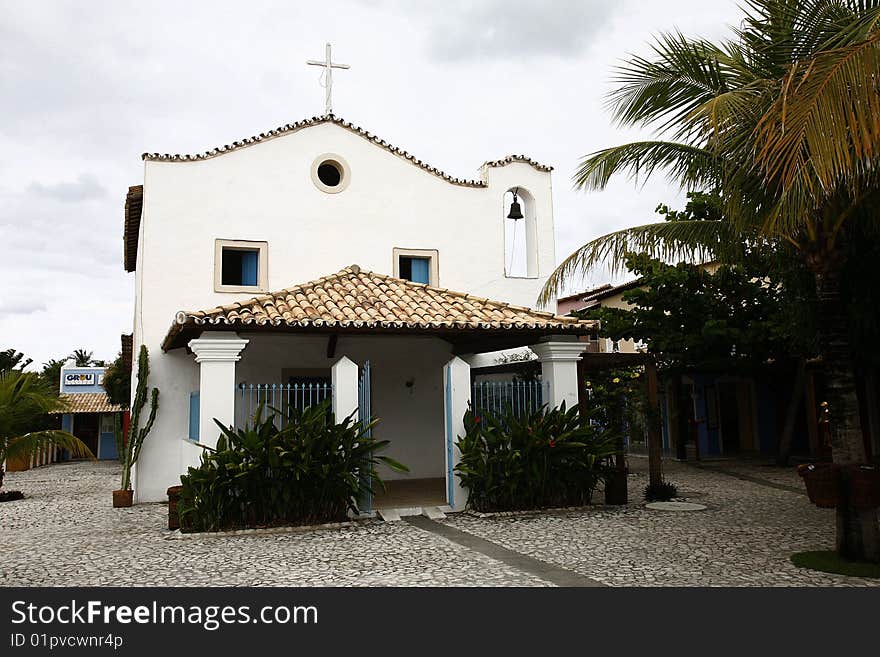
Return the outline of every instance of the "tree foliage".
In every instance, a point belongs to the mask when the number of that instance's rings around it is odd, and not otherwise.
[[[93,457],[88,447],[77,438],[67,432],[43,428],[47,414],[64,412],[66,405],[58,396],[37,374],[12,370],[0,373],[0,488],[3,482],[3,463],[8,459],[23,458],[28,460],[47,447],[58,446],[68,450],[74,455]]]
[[[713,274],[703,267],[685,263],[669,265],[643,254],[629,256],[626,263],[629,270],[640,276],[645,286],[624,292],[622,299],[632,305],[630,309],[602,308],[589,312],[590,317],[601,321],[601,334],[616,340],[629,339],[643,342],[649,352],[657,355],[659,364],[666,369],[742,370],[759,367],[769,361],[808,351],[810,332],[793,325],[785,311],[789,304],[781,285],[744,265],[719,267]]]

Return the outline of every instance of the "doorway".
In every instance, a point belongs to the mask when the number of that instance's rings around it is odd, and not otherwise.
[[[73,434],[83,442],[96,457],[98,453],[99,425],[98,413],[83,413],[75,415]]]

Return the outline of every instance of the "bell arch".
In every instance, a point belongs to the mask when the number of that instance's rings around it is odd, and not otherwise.
[[[539,277],[538,259],[536,202],[534,197],[526,188],[515,186],[505,191],[502,198],[502,216],[504,224],[504,275],[509,278],[535,278]]]

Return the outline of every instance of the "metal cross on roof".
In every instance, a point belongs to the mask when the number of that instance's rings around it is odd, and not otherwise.
[[[350,69],[349,65],[333,63],[331,57],[331,44],[327,42],[325,52],[325,61],[307,60],[308,65],[322,66],[324,69],[321,76],[321,84],[325,89],[325,114],[332,114],[332,68],[345,69]]]

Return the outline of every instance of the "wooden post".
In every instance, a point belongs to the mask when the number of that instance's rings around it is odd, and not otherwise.
[[[582,418],[586,418],[589,408],[589,398],[586,387],[586,379],[587,373],[586,364],[582,359],[577,361],[578,387],[578,399],[579,413]]]
[[[658,390],[659,386],[657,368],[653,357],[649,356],[645,364],[645,368],[648,408],[648,446],[649,468],[649,484],[653,487],[658,486],[663,482],[662,469],[662,452],[660,424],[660,414]]]

